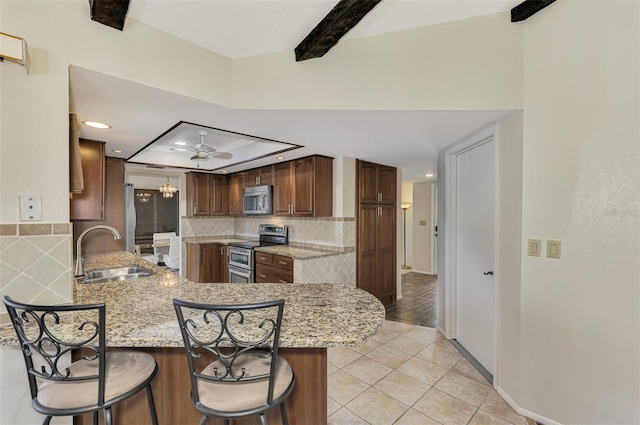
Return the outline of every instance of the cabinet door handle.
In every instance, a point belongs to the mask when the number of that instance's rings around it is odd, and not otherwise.
[[[259,274],[259,277],[264,278],[266,278],[266,275],[264,274]]]
[[[284,261],[280,261],[278,262],[280,265],[284,265],[284,266],[288,265],[288,262]]]
[[[279,283],[287,283],[287,281],[283,280],[279,280]]]
[[[193,209],[193,213],[195,216],[197,208],[194,204]]]

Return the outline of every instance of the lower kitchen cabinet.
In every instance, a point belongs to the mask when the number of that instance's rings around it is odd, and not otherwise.
[[[186,278],[195,282],[206,283],[214,282],[217,283],[224,283],[228,282],[228,248],[226,245],[214,243],[203,243],[201,244],[186,242]]]
[[[255,283],[293,283],[293,270],[294,260],[290,257],[270,253],[256,252],[255,255],[256,266],[255,275]]]

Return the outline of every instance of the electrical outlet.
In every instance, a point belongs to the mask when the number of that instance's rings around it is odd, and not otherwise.
[[[557,240],[548,240],[547,243],[547,258],[561,259],[561,241]]]
[[[540,257],[541,255],[541,240],[535,239],[529,239],[528,242],[528,256]]]
[[[42,221],[42,204],[40,196],[28,195],[21,195],[19,199],[20,201],[20,215],[21,221]]]

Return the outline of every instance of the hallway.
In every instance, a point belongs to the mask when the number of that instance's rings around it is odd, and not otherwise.
[[[410,272],[402,275],[401,288],[402,298],[394,302],[386,307],[386,319],[407,324],[437,328],[437,276],[413,272]]]

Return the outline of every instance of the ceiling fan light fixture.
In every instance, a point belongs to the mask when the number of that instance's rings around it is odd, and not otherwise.
[[[99,129],[108,129],[113,128],[109,125],[101,122],[95,121],[82,121],[82,123],[88,126]]]
[[[164,198],[173,198],[174,195],[177,191],[177,187],[171,184],[169,180],[169,177],[167,175],[167,181],[166,183],[161,185],[159,189],[159,190]]]

